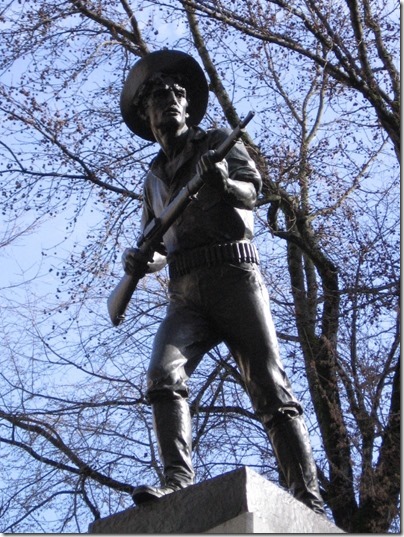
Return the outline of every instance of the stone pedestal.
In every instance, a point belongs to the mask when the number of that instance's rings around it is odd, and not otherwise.
[[[344,533],[339,528],[315,513],[283,490],[248,468],[241,468],[166,496],[155,502],[148,503],[96,521],[90,525],[88,533],[113,534],[204,533]]]

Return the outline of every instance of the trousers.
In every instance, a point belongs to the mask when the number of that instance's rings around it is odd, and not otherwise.
[[[285,408],[293,406],[301,415],[302,409],[294,394],[280,359],[277,339],[270,308],[268,293],[258,266],[253,263],[241,262],[196,269],[169,282],[169,304],[164,318],[155,336],[147,377],[147,395],[151,403],[165,399],[187,398],[188,394],[187,382],[205,354],[222,341],[226,344],[235,360],[243,379],[254,410],[266,426]]]

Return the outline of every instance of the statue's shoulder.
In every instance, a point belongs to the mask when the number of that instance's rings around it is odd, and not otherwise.
[[[210,136],[215,137],[213,136],[224,138],[228,137],[228,135],[232,132],[230,128],[222,127],[212,127],[207,130],[207,134]]]
[[[202,140],[207,138],[211,139],[212,138],[217,138],[224,139],[232,132],[231,129],[222,127],[210,127],[205,130],[199,126],[195,127],[192,127],[192,133],[191,135],[193,140]]]
[[[230,129],[222,127],[213,127],[206,130],[206,135],[208,144],[207,144],[209,148],[214,148],[221,144],[224,140],[228,138],[229,134],[233,131]]]

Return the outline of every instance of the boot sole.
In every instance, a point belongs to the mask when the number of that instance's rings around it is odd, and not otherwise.
[[[138,505],[141,504],[150,502],[154,502],[163,496],[157,496],[154,494],[150,492],[146,491],[140,491],[132,494],[133,501]]]
[[[132,495],[133,501],[138,504],[155,501],[163,496],[159,490],[149,486],[140,486],[135,489]]]

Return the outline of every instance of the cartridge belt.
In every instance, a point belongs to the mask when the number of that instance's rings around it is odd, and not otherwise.
[[[172,280],[189,273],[193,270],[199,268],[215,266],[224,263],[239,263],[243,262],[259,264],[259,256],[256,247],[248,241],[242,241],[211,245],[193,249],[174,256],[169,261],[169,275]]]

